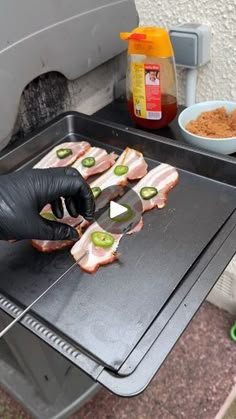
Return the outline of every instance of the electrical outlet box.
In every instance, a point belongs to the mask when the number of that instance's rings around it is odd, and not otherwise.
[[[205,64],[210,61],[210,55],[211,33],[210,27],[206,25],[194,23],[185,23],[173,27],[169,32],[170,37],[174,52],[175,57],[176,65],[185,67],[190,68],[196,68],[201,66]]]

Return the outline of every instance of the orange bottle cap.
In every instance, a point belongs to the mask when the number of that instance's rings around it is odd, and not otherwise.
[[[130,32],[126,32],[120,33],[120,38],[125,41],[129,41],[128,54],[138,54],[150,56],[158,56],[163,58],[172,57],[173,55],[173,50],[170,39],[168,33],[164,28],[152,27],[139,27]]]

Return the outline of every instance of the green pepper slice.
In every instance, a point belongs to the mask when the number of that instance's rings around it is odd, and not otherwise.
[[[41,216],[46,219],[52,221],[57,221],[57,219],[53,213],[49,212],[44,212],[46,213],[42,213]]]
[[[151,199],[152,198],[158,194],[158,192],[156,188],[154,187],[144,187],[140,190],[140,194],[142,198],[142,199],[147,200]]]
[[[230,334],[230,335],[233,341],[236,342],[236,323],[231,327]]]
[[[114,170],[114,172],[117,176],[121,176],[127,173],[129,169],[129,167],[125,165],[117,165]]]
[[[96,231],[91,234],[91,238],[93,243],[96,247],[107,248],[111,247],[114,243],[114,239],[112,235],[108,233],[99,231]]]
[[[82,160],[82,164],[84,167],[88,167],[89,168],[94,166],[95,164],[95,158],[93,157],[87,157]]]
[[[102,191],[100,187],[92,187],[91,189],[95,200],[101,195]]]
[[[70,155],[72,155],[72,150],[69,148],[62,148],[56,151],[57,156],[59,159],[63,159],[69,156]]]
[[[127,204],[123,204],[121,205],[127,208],[127,211],[120,215],[113,218],[110,217],[110,211],[109,212],[109,216],[111,219],[112,221],[119,222],[125,222],[130,220],[133,216],[133,212],[132,208],[128,205]]]

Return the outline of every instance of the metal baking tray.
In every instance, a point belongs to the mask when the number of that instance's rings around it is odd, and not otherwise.
[[[0,157],[0,174],[27,165],[32,165],[53,146],[63,141],[77,141],[87,138],[91,143],[119,153],[128,145],[142,151],[150,169],[162,161],[173,165],[179,170],[179,184],[170,194],[166,208],[152,211],[144,215],[144,229],[137,234],[122,239],[119,249],[121,256],[118,262],[99,269],[95,275],[84,274],[76,265],[68,274],[48,295],[35,306],[33,311],[22,320],[22,324],[42,338],[96,380],[117,394],[128,396],[136,394],[143,390],[156,372],[210,290],[235,253],[236,233],[236,162],[234,158],[210,154],[157,136],[76,113],[67,113],[58,118],[19,147]],[[1,242],[0,247],[0,266],[1,284],[0,307],[13,317],[31,302],[74,262],[68,250],[46,255],[40,254],[26,242],[11,244]]]

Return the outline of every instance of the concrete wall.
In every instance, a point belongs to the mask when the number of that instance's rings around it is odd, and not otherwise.
[[[204,23],[210,25],[212,29],[212,45],[211,62],[199,71],[197,90],[197,101],[217,99],[226,100],[236,100],[236,5],[235,0],[159,0],[136,0],[136,5],[140,18],[140,25],[162,26],[168,28],[176,24],[190,22]],[[178,70],[179,99],[180,103],[184,103],[184,92],[185,74],[184,70]]]

